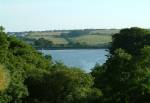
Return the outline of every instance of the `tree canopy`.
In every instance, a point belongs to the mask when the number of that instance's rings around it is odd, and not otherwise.
[[[39,52],[29,45],[15,38],[16,37],[9,36],[5,33],[1,26],[0,33],[0,102],[3,103],[150,103],[150,54],[150,34],[147,30],[138,28],[123,29],[118,33],[113,36],[113,40],[112,45],[109,51],[108,60],[102,65],[96,65],[91,73],[86,73],[78,68],[74,68],[68,67],[61,63],[53,63],[51,56],[44,56]]]
[[[110,54],[111,53],[113,54],[116,49],[121,48],[126,51],[126,52],[131,54],[134,55],[139,55],[140,51],[140,49],[147,45],[150,45],[150,32],[147,30],[135,27],[134,28],[124,29],[121,30],[120,33],[118,33],[114,35],[113,36],[113,40],[112,45],[110,50]]]
[[[149,96],[150,98],[150,64],[150,46],[149,42],[150,40],[150,36],[149,32],[143,29],[137,28],[132,28],[128,29],[124,29],[120,31],[120,33],[113,35],[113,39],[112,46],[110,49],[110,54],[106,63],[101,66],[97,66],[93,69],[92,74],[95,78],[95,87],[100,89],[101,91],[102,89],[103,97],[103,102],[106,103],[149,103],[150,101]]]
[[[92,103],[98,101],[99,99],[102,95],[101,91],[93,87],[94,83],[93,82],[93,77],[90,75],[79,69],[64,66],[63,64],[59,63],[53,63],[52,60],[51,56],[44,56],[39,52],[29,45],[15,38],[16,37],[8,36],[5,32],[1,31],[0,32],[0,103]]]

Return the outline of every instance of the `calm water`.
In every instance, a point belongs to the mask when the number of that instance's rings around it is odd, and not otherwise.
[[[65,65],[73,67],[78,67],[85,70],[87,72],[88,72],[94,67],[96,63],[102,64],[106,61],[107,57],[105,56],[109,53],[104,49],[80,49],[82,50],[78,49],[80,50],[42,50],[42,54],[43,53],[47,55],[51,55],[54,61],[59,61],[64,63]]]

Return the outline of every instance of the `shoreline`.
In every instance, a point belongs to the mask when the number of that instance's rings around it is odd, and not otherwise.
[[[108,50],[110,48],[36,48],[36,50],[86,50],[99,49],[104,49]]]

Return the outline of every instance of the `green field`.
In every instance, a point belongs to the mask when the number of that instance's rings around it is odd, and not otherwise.
[[[84,44],[92,46],[103,44],[111,42],[112,39],[110,35],[85,35],[77,37],[73,38],[70,38],[72,42],[77,43]]]
[[[32,34],[33,36],[38,35],[36,36],[40,35],[44,35],[42,36],[49,35],[61,35],[62,32],[58,32],[50,31],[43,31],[45,32],[40,31],[42,32],[38,31],[36,32],[31,32],[29,33],[30,37]]]
[[[53,42],[53,44],[68,44],[68,41],[65,39],[64,38],[52,35],[35,35],[31,34],[33,35],[29,35],[25,38],[33,39],[37,39],[36,40],[40,38],[44,38],[45,39]]]
[[[48,37],[50,38],[45,37],[44,38],[49,40],[53,42],[53,44],[68,44],[68,41],[66,39],[57,37]]]

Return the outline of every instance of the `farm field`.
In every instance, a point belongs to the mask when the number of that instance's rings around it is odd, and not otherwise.
[[[69,39],[73,42],[76,43],[84,44],[92,46],[97,45],[108,43],[112,41],[112,39],[110,35],[85,35],[81,36],[72,38]]]

